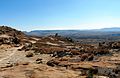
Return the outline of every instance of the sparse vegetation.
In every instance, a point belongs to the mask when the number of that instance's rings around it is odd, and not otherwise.
[[[96,77],[97,76],[99,75],[104,76],[118,77],[119,71],[116,72],[116,70],[120,70],[119,67],[119,59],[120,55],[119,52],[120,42],[118,41],[112,41],[114,42],[109,41],[103,42],[105,41],[99,42],[95,38],[95,43],[86,44],[86,41],[90,41],[88,38],[84,39],[83,43],[79,42],[76,42],[73,38],[69,37],[64,37],[57,33],[54,35],[46,36],[42,37],[32,36],[27,36],[23,33],[14,29],[10,28],[11,27],[2,26],[1,28],[0,26],[1,31],[0,32],[0,64],[1,70],[5,70],[4,71],[0,71],[0,76],[1,78],[1,73],[5,73],[5,75],[9,75],[7,74],[10,73],[9,77],[12,78],[18,78],[23,77],[23,78],[27,77],[32,78],[46,77],[53,78],[76,78],[81,77],[94,78],[94,73]],[[49,75],[51,74],[55,74],[53,76]]]

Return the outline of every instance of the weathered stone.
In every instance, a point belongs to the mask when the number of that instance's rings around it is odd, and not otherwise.
[[[29,52],[26,54],[26,57],[33,57],[33,53]]]
[[[42,59],[38,58],[36,61],[37,65],[38,64],[42,63]]]

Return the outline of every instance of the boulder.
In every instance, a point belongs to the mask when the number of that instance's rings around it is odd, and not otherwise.
[[[59,64],[60,62],[56,60],[51,60],[47,62],[47,65],[50,66],[54,67],[55,66]]]
[[[28,52],[26,55],[26,57],[33,57],[33,53],[32,52]]]
[[[37,60],[36,58],[36,63],[38,64],[42,63],[42,59],[38,58]]]

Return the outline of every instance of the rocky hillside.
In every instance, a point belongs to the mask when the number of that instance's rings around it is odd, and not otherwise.
[[[35,36],[27,36],[23,33],[22,32],[12,28],[5,26],[1,26],[0,29],[0,45],[0,78],[120,78],[120,42],[116,41],[117,42],[103,42],[95,45],[89,44],[78,43],[68,37],[63,37],[56,33],[57,34],[52,35],[39,37]]]
[[[0,26],[0,35],[5,35],[12,36],[16,36],[20,38],[21,36],[21,38],[26,36],[25,35],[23,32],[22,32],[12,28],[7,26]]]
[[[20,44],[28,37],[22,32],[17,30],[10,27],[4,26],[0,26],[0,44]]]

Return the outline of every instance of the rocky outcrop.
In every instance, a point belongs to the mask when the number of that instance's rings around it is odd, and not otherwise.
[[[120,42],[118,41],[114,41],[116,42],[105,42],[99,43],[99,47],[104,48],[115,49],[119,49],[120,47]]]
[[[26,55],[26,57],[33,57],[34,54],[32,52],[28,52]]]
[[[0,44],[7,44],[12,45],[13,44],[17,45],[18,44],[22,44],[25,38],[27,38],[25,34],[22,32],[17,30],[10,27],[4,26],[0,26]]]
[[[6,38],[4,37],[0,37],[0,44],[20,44],[20,39],[16,37],[10,37]]]
[[[22,32],[12,28],[7,26],[0,26],[0,35],[5,34],[7,34],[8,36],[12,36],[15,37],[13,36],[21,37],[21,38],[25,37],[25,34]]]

